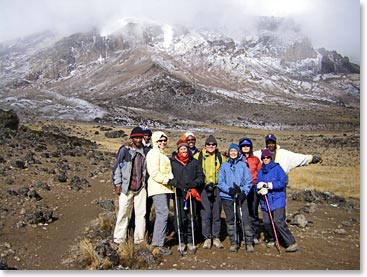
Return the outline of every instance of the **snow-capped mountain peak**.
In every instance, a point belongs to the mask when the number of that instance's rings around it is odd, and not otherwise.
[[[359,113],[359,67],[337,53],[323,49],[314,49],[310,41],[296,26],[275,18],[259,18],[256,32],[249,33],[239,27],[236,36],[230,36],[223,31],[210,29],[190,29],[186,27],[163,24],[153,21],[134,18],[122,18],[98,30],[76,34],[60,39],[48,47],[38,48],[34,42],[26,41],[11,45],[4,44],[0,46],[1,86],[0,103],[3,108],[27,109],[27,103],[31,103],[27,112],[47,116],[62,117],[61,112],[52,113],[52,109],[38,109],[42,101],[29,99],[34,95],[52,91],[58,95],[72,98],[73,102],[86,107],[85,111],[91,110],[89,117],[129,124],[148,120],[150,124],[183,125],[186,120],[195,121],[218,122],[265,129],[267,125],[278,128],[316,128],[314,126],[335,126],[341,123],[332,117],[336,110],[342,109],[354,119]],[[51,100],[65,106],[63,113],[75,113],[61,96]],[[28,99],[18,106],[22,96]],[[301,111],[302,118],[292,115]],[[259,112],[265,107],[269,114]],[[350,124],[354,129],[360,121]],[[98,110],[98,117],[92,109]]]

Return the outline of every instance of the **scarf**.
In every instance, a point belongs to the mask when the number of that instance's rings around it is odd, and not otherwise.
[[[189,159],[189,155],[188,154],[185,156],[182,155],[182,153],[178,153],[176,157],[176,161],[177,160],[184,165],[186,165]]]

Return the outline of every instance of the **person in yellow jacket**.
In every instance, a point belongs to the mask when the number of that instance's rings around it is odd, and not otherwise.
[[[149,175],[148,184],[148,196],[152,197],[155,208],[155,220],[152,241],[151,245],[154,246],[153,253],[158,253],[163,256],[172,254],[172,250],[164,246],[164,242],[166,237],[166,233],[169,213],[169,206],[171,195],[173,192],[172,187],[169,183],[174,177],[172,173],[171,164],[169,159],[165,152],[166,146],[167,148],[168,139],[167,135],[161,131],[157,131],[152,134],[152,144],[153,148],[149,151],[146,157],[147,165],[147,170]]]
[[[205,176],[204,189],[202,190],[200,195],[202,199],[201,203],[202,207],[200,211],[201,225],[201,231],[205,240],[203,246],[204,249],[210,249],[212,244],[219,249],[224,247],[220,240],[221,220],[220,216],[222,208],[222,203],[219,195],[218,182],[218,176],[220,167],[222,163],[226,162],[227,158],[219,152],[217,146],[217,141],[213,135],[209,135],[205,142],[205,148],[200,152],[195,154],[194,156],[202,166]]]

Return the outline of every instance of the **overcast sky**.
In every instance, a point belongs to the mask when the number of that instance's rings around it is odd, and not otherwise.
[[[305,33],[310,37],[315,48],[323,47],[329,50],[335,50],[341,54],[348,57],[354,62],[360,63],[360,20],[361,2],[364,11],[366,0],[337,0],[0,0],[0,42],[11,39],[24,36],[35,32],[53,28],[59,31],[69,34],[73,32],[82,31],[93,24],[102,27],[122,17],[133,17],[146,18],[168,24],[182,24],[194,26],[225,26],[229,28],[241,26],[251,26],[250,17],[256,15],[290,17],[300,24]]]

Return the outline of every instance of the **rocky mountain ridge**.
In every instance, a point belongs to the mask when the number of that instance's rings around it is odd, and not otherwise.
[[[111,28],[75,34],[61,38],[51,33],[39,34],[11,44],[1,44],[0,49],[0,108],[16,110],[23,118],[40,117],[69,120],[110,122],[123,125],[148,125],[154,127],[185,128],[194,124],[222,124],[265,129],[359,129],[360,81],[359,66],[334,51],[314,49],[309,39],[303,35],[297,26],[278,18],[260,18],[257,25],[256,35],[243,35],[241,39],[229,37],[215,30],[197,30],[131,19],[121,20]]]

